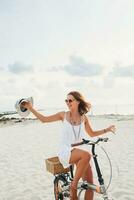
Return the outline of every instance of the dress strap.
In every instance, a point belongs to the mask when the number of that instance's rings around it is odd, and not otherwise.
[[[64,113],[64,120],[66,120],[66,110]]]

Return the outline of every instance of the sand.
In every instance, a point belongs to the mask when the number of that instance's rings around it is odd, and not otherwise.
[[[55,122],[50,124],[44,124],[40,122],[35,120],[34,121],[24,121],[19,123],[15,123],[1,124],[0,127],[0,200],[54,200],[53,191],[53,175],[47,172],[45,166],[45,159],[52,156],[56,156],[58,149],[58,145],[60,138],[60,134],[61,122]],[[134,120],[130,118],[117,118],[113,117],[110,119],[108,119],[104,117],[92,117],[91,122],[92,126],[95,130],[104,128],[109,125],[115,124],[117,128],[117,132],[116,135],[109,133],[104,136],[109,136],[110,142],[103,145],[109,154],[112,162],[113,168],[113,180],[108,192],[113,199],[124,200],[134,200],[134,192],[133,188],[134,184],[134,155],[134,146],[133,148],[134,134],[133,132],[134,128]],[[102,157],[101,162],[104,167],[104,175],[107,184],[108,180],[109,168],[106,159],[99,146],[98,151]],[[94,199],[98,200],[98,196],[95,195]]]

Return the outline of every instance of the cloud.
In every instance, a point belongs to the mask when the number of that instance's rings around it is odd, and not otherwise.
[[[4,71],[4,69],[1,65],[0,67],[0,71]]]
[[[90,77],[98,75],[101,75],[102,71],[102,66],[98,64],[89,63],[85,61],[83,57],[72,55],[74,56],[70,56],[70,63],[67,65],[57,67],[53,67],[49,68],[49,71],[55,71],[64,70],[66,72],[70,75],[75,76],[86,77]]]
[[[50,72],[53,71],[51,72],[56,72],[64,70],[64,66],[53,66],[46,69],[48,70],[46,71]]]
[[[75,76],[75,75],[79,76],[83,76],[86,77],[91,76],[100,75],[102,71],[102,66],[98,65],[100,64],[95,64],[87,63],[82,57],[72,56],[70,58],[70,63],[69,65],[65,65],[64,70],[65,68],[65,71],[69,73],[71,75]]]
[[[108,89],[112,88],[114,86],[115,82],[115,77],[113,75],[109,74],[107,76],[103,77],[103,88]]]
[[[116,77],[129,77],[133,78],[134,76],[134,65],[128,65],[130,66],[120,67],[114,67],[112,73],[111,71],[111,75],[115,76]]]
[[[113,67],[112,71],[111,71],[103,77],[103,84],[104,88],[108,88],[108,89],[113,87],[113,86],[117,85],[117,81],[119,81],[118,78],[126,78],[126,80],[129,80],[129,78],[134,78],[134,65],[124,66],[118,66],[120,65]]]
[[[32,72],[33,70],[33,66],[32,65],[28,65],[18,62],[13,63],[15,64],[9,64],[8,66],[8,70],[13,73],[18,74],[26,72]]]

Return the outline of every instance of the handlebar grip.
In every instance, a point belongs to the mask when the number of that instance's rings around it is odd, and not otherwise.
[[[78,146],[84,144],[84,142],[78,142],[80,143],[71,144],[71,147]]]

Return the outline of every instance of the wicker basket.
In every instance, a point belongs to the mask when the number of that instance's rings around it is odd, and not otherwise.
[[[54,174],[66,173],[70,171],[70,170],[69,166],[68,168],[63,168],[62,164],[60,162],[58,157],[53,157],[49,158],[45,160],[46,166],[47,171],[48,171],[53,174],[56,175]]]

